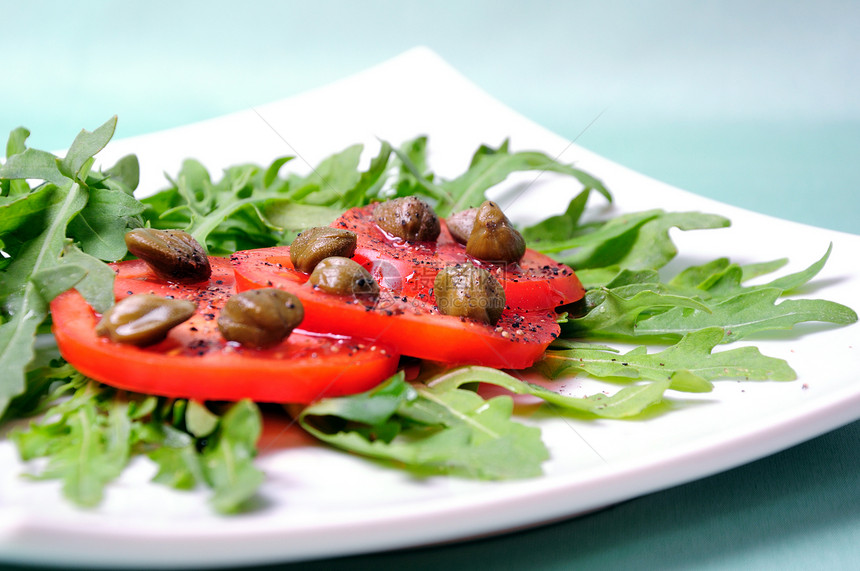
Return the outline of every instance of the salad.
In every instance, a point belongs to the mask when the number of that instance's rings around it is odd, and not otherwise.
[[[158,466],[156,481],[182,490],[209,485],[214,509],[225,514],[247,509],[265,476],[253,463],[262,427],[261,403],[289,403],[283,412],[324,443],[420,473],[493,480],[538,476],[548,455],[537,428],[518,422],[512,395],[526,395],[586,418],[638,418],[679,392],[707,392],[718,379],[789,381],[796,378],[790,364],[749,347],[719,348],[757,332],[814,320],[845,326],[858,318],[852,309],[826,300],[780,299],[811,280],[826,263],[830,250],[804,270],[750,286],[748,282],[780,270],[785,259],[741,266],[723,258],[669,275],[660,271],[677,253],[668,229],[701,230],[728,226],[726,218],[705,213],[650,210],[591,222],[583,216],[591,199],[612,200],[611,191],[590,174],[539,152],[511,152],[507,143],[477,148],[465,173],[450,180],[434,176],[424,136],[396,144],[384,141],[366,168],[359,168],[363,147],[356,144],[323,160],[305,177],[289,171],[287,156],[266,165],[244,164],[228,168],[217,181],[199,162],[187,160],[165,190],[141,200],[134,198],[139,164],[131,154],[104,170],[95,170],[95,155],[109,143],[116,125],[116,117],[92,132],[82,131],[63,158],[26,146],[26,129],[11,132],[0,172],[0,303],[0,354],[7,369],[0,381],[0,421],[34,418],[10,433],[23,460],[45,459],[35,477],[62,479],[65,496],[81,506],[94,506],[134,456],[145,455]],[[463,261],[446,236],[434,252],[413,249],[404,257],[372,240],[372,209],[392,198],[421,197],[443,220],[485,202],[487,190],[520,171],[560,173],[580,189],[564,213],[518,229],[529,249],[504,281],[507,307],[492,325],[436,314],[427,280],[403,278]],[[204,329],[239,288],[292,290],[305,305],[303,325],[284,342],[297,344],[298,358],[275,357],[271,348],[234,351],[266,355],[233,359],[219,351],[197,356],[197,367],[182,370],[162,344],[144,350],[113,345],[97,359],[108,372],[147,353],[160,353],[157,366],[143,360],[114,380],[84,362],[64,340],[77,341],[87,356],[108,342],[95,337],[96,318],[138,288],[174,297],[205,296],[208,305],[182,327]],[[387,304],[345,304],[314,293],[291,263],[288,247],[309,228],[337,227],[339,220],[361,237],[353,256],[373,271]],[[213,265],[209,282],[179,286],[153,276],[150,267],[129,255],[125,234],[137,228],[183,230],[205,248]],[[553,379],[575,373],[620,383],[617,391],[576,397],[553,390]],[[211,381],[218,371],[226,378],[244,374],[244,382]],[[414,308],[425,308],[419,319],[402,318]],[[612,342],[638,345],[623,354]],[[547,379],[541,385],[526,381],[534,373]],[[425,347],[464,353],[423,353]],[[433,326],[449,328],[432,338]],[[539,289],[558,279],[558,287]]]

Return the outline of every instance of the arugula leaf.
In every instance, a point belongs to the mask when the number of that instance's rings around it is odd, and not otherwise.
[[[94,257],[85,253],[71,241],[67,241],[62,253],[60,269],[68,265],[84,271],[83,279],[74,284],[75,289],[79,292],[96,311],[103,313],[109,309],[114,303],[113,284],[115,274],[111,268]]]
[[[621,270],[660,269],[676,256],[677,250],[669,234],[671,227],[686,230],[721,228],[729,225],[729,221],[723,217],[699,212],[666,212],[660,209],[622,214],[604,221],[579,224],[579,219],[588,196],[581,194],[573,198],[565,214],[551,218],[522,230],[531,247],[539,251],[553,255],[556,259],[576,269],[578,277],[586,288],[599,287],[612,280]]]
[[[12,398],[24,391],[26,369],[34,356],[33,343],[40,324],[46,319],[50,300],[69,287],[81,284],[81,291],[93,306],[103,310],[112,303],[103,292],[112,291],[113,273],[91,254],[107,259],[121,258],[126,252],[122,235],[128,225],[139,221],[136,216],[142,209],[126,190],[122,180],[90,176],[93,156],[107,144],[115,129],[115,117],[91,133],[84,130],[76,138],[63,160],[49,153],[26,148],[25,141],[29,133],[24,129],[15,130],[10,136],[6,151],[11,153],[0,167],[3,192],[16,193],[0,204],[0,241],[4,254],[0,278],[0,355],[7,372],[0,381],[0,416]],[[120,168],[130,180],[131,159],[126,159]],[[44,180],[43,184],[31,189],[27,180]],[[83,250],[71,245],[69,241],[81,243]]]
[[[207,408],[204,404],[197,401],[189,400],[185,412],[185,426],[187,431],[196,438],[205,438],[212,434],[218,426],[219,418]]]
[[[660,403],[666,390],[672,387],[669,381],[656,381],[649,383],[626,387],[611,395],[599,393],[583,398],[568,397],[535,385],[530,392],[533,396],[539,397],[551,404],[569,410],[575,410],[592,414],[599,418],[619,419],[636,416],[650,407]]]
[[[192,436],[169,425],[164,425],[161,429],[163,436],[163,441],[161,446],[149,452],[147,457],[158,465],[159,468],[152,481],[179,490],[192,490],[205,480],[195,440]]]
[[[195,160],[185,160],[173,186],[143,200],[147,208],[142,215],[150,226],[163,229],[178,228],[187,231],[206,247],[210,255],[226,255],[238,249],[271,246],[277,242],[276,232],[270,222],[265,219],[258,206],[278,195],[278,189],[265,189],[264,182],[267,172],[257,165],[239,165],[225,170],[223,178],[214,184],[208,172],[202,164]]]
[[[340,204],[351,190],[359,183],[361,176],[358,170],[358,166],[363,147],[360,143],[349,147],[325,159],[318,165],[305,177],[294,176],[289,179],[291,190],[287,193],[289,198],[295,201],[304,200],[307,204],[327,205]]]
[[[552,250],[557,252],[577,246],[577,251],[555,257],[560,261],[576,268],[581,280],[590,287],[610,279],[623,269],[635,270],[642,269],[660,269],[676,256],[677,249],[669,235],[670,228],[685,230],[722,228],[730,224],[724,217],[696,212],[667,212],[657,210],[618,216],[577,241],[575,238],[564,243],[553,245]]]
[[[143,200],[148,209],[143,213],[147,223],[156,228],[182,228],[206,246],[211,255],[225,255],[241,249],[271,246],[291,241],[299,232],[313,225],[327,225],[341,213],[341,208],[307,203],[305,193],[312,194],[319,191],[327,173],[343,169],[350,171],[351,176],[338,172],[336,178],[339,185],[354,179],[360,182],[362,178],[350,161],[356,157],[354,150],[340,154],[339,160],[329,160],[307,178],[291,177],[284,179],[278,177],[279,170],[291,157],[278,158],[266,169],[256,165],[242,165],[226,169],[221,180],[214,183],[207,170],[196,160],[185,161],[173,186]]]
[[[744,292],[711,305],[708,312],[692,309],[675,308],[640,321],[635,326],[637,335],[678,336],[688,332],[715,326],[722,327],[725,333],[723,342],[728,343],[758,332],[779,329],[789,329],[798,323],[816,321],[847,325],[857,321],[857,313],[841,304],[825,300],[791,299],[776,303],[783,290],[779,288],[764,288]]]
[[[386,180],[386,174],[388,170],[392,149],[389,143],[383,141],[378,155],[371,160],[368,170],[360,174],[359,178],[355,185],[343,195],[339,203],[342,209],[346,209],[363,205],[367,203],[369,198],[374,198],[378,197]]]
[[[153,481],[181,490],[188,490],[204,485],[212,489],[211,504],[216,511],[226,514],[239,512],[246,508],[264,479],[263,474],[252,464],[256,453],[256,444],[261,431],[261,416],[257,406],[245,400],[234,404],[221,416],[214,414],[201,403],[190,401],[177,401],[170,404],[170,409],[164,408],[150,420],[150,442],[160,446],[148,452],[148,456],[160,467]],[[168,416],[168,424],[161,424],[163,416]]]
[[[131,423],[127,415],[127,405],[116,401],[108,414],[100,414],[104,395],[99,391],[90,389],[79,374],[74,373],[71,383],[77,387],[74,397],[48,411],[46,418],[57,416],[56,420],[33,423],[28,431],[14,430],[10,436],[17,445],[23,461],[43,456],[49,457],[46,466],[35,478],[62,480],[64,496],[82,507],[93,507],[102,501],[104,486],[117,477],[128,462],[130,451]]]
[[[611,260],[617,259],[627,251],[635,239],[637,230],[647,222],[663,214],[663,210],[652,210],[621,215],[602,223],[584,225],[571,229],[565,226],[551,228],[538,225],[524,230],[525,235],[532,235],[535,239],[533,245],[538,251],[551,254],[568,251],[579,247],[582,251],[577,257],[570,254],[565,258],[575,262],[578,269],[592,267],[603,262],[588,262],[589,258],[600,259],[600,255],[594,252],[600,249],[606,252]]]
[[[806,284],[821,271],[829,258],[833,247],[831,242],[828,247],[824,255],[818,260],[803,270],[781,277],[759,287],[764,288],[778,288],[784,293],[790,292]],[[752,270],[749,267],[743,268],[743,279],[748,280],[753,272],[763,276],[763,268],[759,267]]]
[[[35,272],[30,277],[31,282],[33,283],[39,295],[44,299],[51,299],[71,288],[72,288],[86,277],[87,272],[82,266],[74,264],[66,264],[57,267]]]
[[[47,403],[53,403],[69,391],[70,387],[67,381],[75,376],[76,371],[70,365],[61,363],[60,356],[55,344],[42,343],[36,347],[36,358],[27,374],[26,384],[27,390],[13,399],[5,411],[0,417],[0,425],[4,421],[35,416],[44,412],[48,407]]]
[[[256,455],[256,443],[260,436],[262,420],[259,410],[251,401],[243,400],[233,405],[220,420],[220,425],[213,444],[207,445],[202,454],[202,465],[207,483],[213,489],[212,504],[219,513],[233,513],[241,510],[254,495],[264,479],[263,474],[253,465],[253,460]]]
[[[49,152],[28,148],[23,151],[7,157],[6,161],[0,168],[0,179],[6,179],[12,181],[30,179],[42,180],[60,186],[65,184],[70,180],[58,169],[58,158]],[[29,191],[24,189],[24,182],[18,187],[23,190],[18,194],[24,194]]]
[[[483,145],[476,153],[467,171],[453,180],[440,182],[440,186],[452,198],[438,204],[436,208],[438,214],[444,217],[454,212],[478,205],[485,200],[486,191],[505,180],[511,173],[527,171],[547,172],[554,172],[570,176],[578,180],[585,188],[596,190],[611,201],[611,195],[602,182],[585,172],[570,165],[562,163],[541,152],[535,151],[509,152],[508,147],[509,140],[505,140],[497,150]]]
[[[332,445],[371,457],[402,463],[411,469],[486,479],[522,478],[540,474],[540,463],[547,459],[548,454],[540,439],[539,430],[512,421],[513,401],[508,397],[497,397],[486,401],[475,393],[448,385],[442,388],[409,386],[401,371],[375,389],[357,396],[325,399],[307,407],[298,418],[301,425],[318,438]]]
[[[669,235],[669,229],[676,228],[683,231],[703,229],[714,229],[728,227],[730,223],[725,217],[711,214],[696,212],[673,212],[664,214],[643,224],[639,230],[637,240],[622,257],[614,260],[614,264],[621,268],[636,270],[641,269],[657,269],[663,267],[677,255],[678,251]]]
[[[113,291],[109,288],[113,282],[115,273],[107,266],[89,255],[85,254],[69,240],[63,250],[59,265],[31,273],[30,280],[43,300],[49,300],[74,287],[86,298],[95,310],[103,313],[109,309],[114,303]]]
[[[742,281],[747,281],[754,278],[772,273],[784,267],[789,262],[788,258],[782,258],[776,260],[747,264],[741,267],[742,271]],[[829,256],[830,247],[827,251]]]
[[[428,140],[427,136],[419,136],[410,140],[404,141],[397,150],[397,156],[401,161],[399,168],[398,186],[407,181],[412,175],[424,181],[434,182],[435,176],[429,166],[428,153]],[[414,192],[410,192],[406,194],[414,194]],[[414,185],[407,185],[413,187]]]
[[[274,160],[265,171],[263,178],[263,187],[270,188],[278,179],[279,172],[283,166],[296,158],[293,156],[283,156],[285,157],[280,157]]]
[[[327,225],[345,210],[390,197],[418,194],[430,197],[440,215],[444,215],[472,200],[462,193],[481,201],[485,190],[505,179],[510,173],[523,170],[560,172],[578,179],[588,191],[596,190],[611,198],[603,184],[580,170],[535,152],[509,153],[506,142],[498,150],[483,146],[472,159],[472,167],[463,176],[451,181],[437,181],[427,164],[427,137],[417,137],[396,147],[385,141],[365,172],[358,168],[364,145],[353,145],[323,160],[306,175],[280,174],[281,167],[293,157],[279,157],[266,168],[256,165],[241,165],[227,169],[221,180],[215,182],[203,165],[194,160],[186,160],[171,187],[143,200],[147,207],[144,216],[147,223],[156,228],[182,228],[204,244],[211,255],[225,255],[236,250],[290,243],[299,232],[313,225]],[[392,167],[396,173],[392,182]]]
[[[22,242],[35,233],[34,222],[49,219],[66,197],[59,191],[57,185],[50,183],[39,186],[26,195],[20,195],[0,206],[0,236],[8,235],[19,231],[24,234]],[[7,251],[11,255],[15,250]]]
[[[587,292],[585,301],[590,310],[584,316],[568,320],[562,326],[563,335],[573,337],[587,335],[622,336],[638,334],[641,315],[649,312],[671,308],[697,309],[705,313],[710,311],[709,306],[694,298],[662,292],[650,284],[634,284],[608,288],[595,289]]]
[[[561,340],[550,349],[539,365],[545,373],[554,378],[563,373],[582,372],[598,378],[619,379],[670,380],[672,389],[690,392],[706,392],[711,390],[711,381],[726,378],[754,380],[790,381],[796,379],[796,374],[784,360],[764,356],[755,347],[745,347],[713,353],[713,349],[724,340],[723,328],[710,327],[688,333],[675,344],[661,351],[648,353],[644,346],[637,347],[624,354],[610,348]]]
[[[0,288],[0,298],[3,302],[3,311],[10,318],[0,326],[0,358],[7,372],[0,383],[0,413],[6,408],[11,398],[23,392],[26,367],[34,356],[33,345],[37,329],[48,313],[48,301],[40,295],[35,285],[30,279],[33,274],[49,271],[60,264],[59,259],[65,245],[66,227],[69,221],[86,203],[85,191],[76,183],[71,183],[66,188],[52,187],[59,196],[46,213],[45,227],[41,234],[24,245],[16,257],[3,272]]]
[[[83,251],[92,256],[105,261],[115,261],[121,259],[127,251],[124,241],[125,234],[128,230],[143,226],[141,215],[146,207],[125,191],[121,189],[90,187],[87,205],[70,222],[68,232],[75,237]]]
[[[743,282],[752,275],[759,276],[784,265],[780,260],[746,270],[724,258],[684,269],[664,283],[657,272],[648,270],[640,271],[622,270],[606,285],[589,290],[586,294],[584,314],[566,321],[562,326],[563,334],[568,337],[652,338],[674,340],[688,333],[711,327],[721,327],[724,332],[723,343],[731,342],[754,333],[776,329],[787,329],[801,322],[820,321],[843,325],[855,322],[858,318],[854,311],[840,304],[824,300],[787,300],[777,303],[782,295],[807,283],[820,271],[832,251],[829,247],[825,255],[805,269],[760,285],[744,286]]]
[[[261,425],[260,414],[255,405],[247,401],[238,402],[219,417],[198,403],[163,399],[115,390],[87,379],[66,364],[55,367],[46,367],[30,379],[35,382],[27,398],[16,399],[15,411],[20,414],[42,412],[44,403],[53,402],[40,420],[32,422],[26,429],[14,429],[10,435],[25,463],[37,458],[47,459],[41,469],[29,476],[39,479],[57,479],[63,482],[63,493],[69,500],[82,507],[94,507],[100,503],[108,485],[120,475],[134,455],[146,454],[160,467],[153,481],[180,489],[191,489],[199,485],[211,487],[213,508],[222,513],[233,513],[243,508],[262,482],[264,476],[252,464]],[[59,388],[49,391],[47,385],[63,382]],[[70,392],[70,398],[56,400]]]
[[[133,195],[134,190],[139,186],[140,170],[139,162],[136,155],[126,155],[118,160],[113,166],[102,172],[106,175],[105,184],[112,185],[115,187],[123,190],[130,195]]]
[[[105,147],[114,135],[118,117],[114,116],[92,132],[82,130],[75,139],[63,159],[56,164],[63,175],[72,180],[85,180],[84,174],[95,155]]]
[[[394,187],[395,191],[394,197],[401,197],[413,195],[423,195],[432,198],[437,204],[437,215],[438,213],[438,205],[451,200],[451,195],[443,188],[436,183],[434,174],[427,169],[426,158],[426,145],[427,141],[425,137],[420,137],[412,141],[408,141],[399,148],[394,148],[393,151],[400,163],[398,178]]]
[[[454,369],[429,382],[430,386],[443,391],[469,383],[481,382],[499,386],[515,394],[537,397],[558,408],[566,410],[588,413],[597,417],[618,419],[638,415],[647,408],[660,402],[671,383],[662,380],[642,385],[627,387],[610,396],[600,393],[584,398],[566,396],[532,383],[525,382],[499,370],[485,367],[472,366]]]
[[[584,211],[591,193],[594,189],[587,187],[572,198],[563,214],[549,217],[533,225],[522,230],[522,234],[527,243],[533,248],[537,248],[539,244],[544,243],[542,247],[547,247],[547,243],[562,243],[557,252],[574,246],[567,246],[563,244],[573,236],[580,232],[579,222]],[[549,246],[550,250],[541,251],[550,251],[556,247]]]
[[[30,131],[23,127],[19,127],[12,130],[8,136],[6,148],[6,156],[7,158],[25,151],[27,147],[26,142],[30,135]]]
[[[758,289],[777,288],[784,294],[803,286],[818,274],[824,266],[832,251],[832,243],[821,258],[803,270],[777,278],[767,283],[754,286],[744,286],[743,284],[753,278],[763,276],[778,270],[786,264],[787,260],[783,259],[740,267],[724,257],[701,265],[685,268],[670,280],[667,285],[678,293],[710,299],[725,299],[732,295],[745,291],[749,292]]]
[[[706,263],[685,268],[667,282],[668,286],[679,291],[694,292],[699,295],[705,295],[717,282],[726,282],[726,276],[730,276],[738,289],[744,277],[742,268],[731,263],[729,259],[724,257]],[[759,269],[757,273],[765,270]]]
[[[315,226],[328,226],[342,214],[341,208],[303,204],[284,199],[270,201],[263,205],[263,215],[274,225],[282,229],[283,234],[278,243],[289,244],[301,232]]]

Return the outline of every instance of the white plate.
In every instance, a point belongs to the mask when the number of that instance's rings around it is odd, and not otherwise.
[[[61,499],[57,483],[27,481],[18,476],[23,470],[9,441],[0,441],[0,560],[34,563],[128,566],[210,566],[290,561],[391,549],[480,536],[564,518],[731,468],[823,433],[860,417],[858,328],[808,325],[789,335],[775,334],[752,341],[766,354],[787,359],[800,376],[794,383],[719,382],[715,391],[706,395],[673,395],[675,411],[643,421],[589,421],[570,419],[528,419],[540,425],[552,455],[542,478],[494,484],[439,477],[424,480],[303,441],[291,431],[282,439],[287,445],[264,451],[258,463],[268,476],[261,490],[264,507],[236,518],[212,515],[203,493],[179,493],[148,483],[155,470],[144,460],[137,461],[108,492],[103,506],[91,511],[77,510]],[[106,165],[127,152],[137,152],[143,167],[141,191],[148,194],[164,186],[163,173],[176,174],[183,158],[193,156],[215,169],[242,161],[265,162],[279,155],[297,154],[304,167],[359,140],[367,143],[371,155],[379,137],[396,142],[421,134],[430,135],[431,164],[439,175],[453,176],[464,170],[474,149],[481,143],[496,145],[509,135],[515,149],[537,148],[586,169],[604,180],[625,211],[655,208],[720,212],[734,221],[731,229],[676,234],[685,262],[703,262],[725,254],[742,263],[791,256],[790,272],[819,259],[831,241],[835,247],[830,262],[804,293],[860,308],[860,283],[855,256],[860,247],[860,237],[804,226],[754,214],[681,191],[609,162],[541,128],[491,99],[428,50],[417,49],[361,74],[304,95],[210,121],[112,143],[101,157]],[[533,175],[517,179],[533,186],[509,211],[522,221],[539,212],[560,212],[576,189],[567,180]],[[573,393],[581,393],[585,382],[575,378],[565,382]],[[608,208],[596,198],[595,209]]]

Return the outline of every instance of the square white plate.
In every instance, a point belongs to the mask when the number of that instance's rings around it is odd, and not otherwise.
[[[787,447],[860,418],[858,327],[802,326],[792,333],[760,336],[750,341],[768,355],[787,359],[800,376],[789,383],[718,381],[716,391],[705,395],[672,395],[672,411],[643,421],[604,421],[535,417],[525,420],[540,425],[552,455],[541,478],[500,483],[441,478],[422,479],[313,444],[291,429],[281,435],[279,445],[263,451],[258,462],[267,475],[259,509],[239,517],[217,517],[206,504],[205,492],[179,493],[148,482],[155,470],[145,459],[137,460],[109,490],[103,505],[91,511],[78,510],[62,499],[57,482],[29,482],[10,442],[0,439],[0,560],[87,566],[213,566],[291,561],[400,548],[496,533],[567,517],[725,470]],[[509,136],[514,150],[539,149],[601,177],[617,199],[612,208],[596,197],[592,206],[602,214],[656,208],[705,211],[730,217],[731,229],[675,233],[682,255],[677,265],[728,256],[741,264],[790,256],[789,273],[816,261],[832,241],[835,249],[825,269],[803,292],[860,308],[860,276],[855,259],[860,237],[774,219],[699,197],[643,176],[588,152],[522,117],[485,94],[431,52],[418,48],[368,71],[296,97],[205,122],[111,143],[99,158],[105,165],[132,151],[142,162],[141,195],[164,188],[164,173],[175,175],[185,157],[196,157],[214,171],[241,162],[265,163],[280,155],[298,155],[295,169],[306,170],[329,154],[356,142],[367,143],[366,160],[376,151],[379,137],[397,143],[420,134],[429,134],[432,169],[441,176],[453,177],[465,169],[473,151],[482,143],[496,145]],[[514,203],[508,213],[519,222],[562,211],[577,188],[557,177],[532,175],[510,179],[499,192],[529,184],[529,192]],[[568,390],[580,395],[589,382],[571,378],[565,381]]]

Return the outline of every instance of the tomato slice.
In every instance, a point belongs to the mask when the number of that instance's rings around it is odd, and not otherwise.
[[[238,290],[266,287],[278,287],[291,292],[300,298],[305,309],[304,327],[312,330],[363,336],[396,348],[402,354],[450,364],[477,364],[499,368],[525,369],[539,359],[560,330],[554,310],[516,311],[507,308],[495,327],[462,318],[439,314],[431,293],[420,291],[414,295],[388,287],[384,281],[380,283],[380,296],[375,303],[367,304],[353,297],[328,294],[307,283],[308,275],[297,270],[291,265],[288,246],[238,252],[231,256]],[[357,252],[352,259],[365,266],[373,262]]]
[[[265,350],[247,349],[225,341],[217,330],[217,318],[222,305],[235,291],[235,281],[229,261],[224,258],[211,258],[213,272],[209,282],[188,285],[163,282],[154,276],[144,262],[132,261],[116,264],[115,296],[119,299],[137,293],[153,293],[196,301],[198,309],[191,319],[173,329],[165,340],[155,345],[143,348],[113,342],[96,335],[94,329],[99,317],[76,291],[70,290],[52,301],[53,329],[61,354],[83,374],[118,388],[154,395],[203,400],[235,400],[247,398],[262,402],[309,403],[322,397],[350,394],[370,389],[396,371],[399,355],[379,343],[343,336],[324,335],[296,330],[281,344]]]
[[[465,247],[454,240],[443,221],[440,235],[436,242],[408,243],[388,236],[375,223],[372,216],[374,205],[350,209],[334,222],[331,226],[349,230],[357,234],[356,254],[369,261],[368,268],[377,280],[388,288],[406,295],[429,294],[438,271],[447,266],[467,262],[486,268],[493,273],[505,290],[506,304],[516,311],[524,311],[553,308],[580,300],[586,292],[572,269],[541,253],[528,249],[519,263],[503,265],[485,263],[466,254]]]

